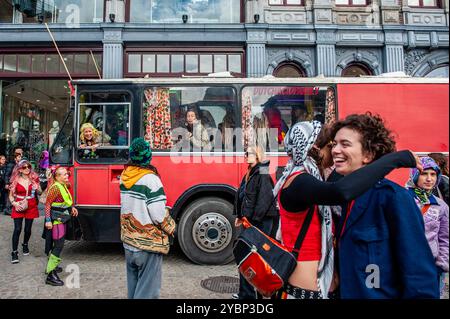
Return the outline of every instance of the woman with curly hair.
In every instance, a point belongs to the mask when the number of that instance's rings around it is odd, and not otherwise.
[[[440,153],[429,153],[428,156],[434,160],[440,168],[441,172],[441,177],[439,181],[437,186],[433,190],[433,195],[434,195],[444,200],[447,205],[449,205],[449,174],[448,159],[444,154]]]
[[[370,164],[336,181],[324,181],[328,168],[334,164],[331,155],[331,131],[329,127],[323,127],[319,121],[305,122],[296,123],[288,132],[284,141],[286,153],[291,157],[282,175],[274,189],[274,195],[278,197],[280,210],[280,227],[277,236],[284,244],[292,250],[295,245],[301,229],[306,228],[306,233],[297,258],[297,266],[283,290],[281,295],[281,299],[325,299],[338,297],[338,282],[337,271],[334,267],[333,231],[332,212],[338,209],[327,205],[336,205],[356,198],[372,187],[382,178],[396,168],[405,167],[416,167],[417,161],[412,153],[408,151],[401,151],[389,154]]]
[[[108,135],[103,133],[99,131],[90,123],[84,123],[80,129],[80,146],[81,151],[80,156],[84,158],[97,158],[96,149],[100,146],[105,144],[109,142],[110,138]]]
[[[381,179],[372,187],[356,198],[342,206],[342,210],[335,224],[335,246],[336,266],[339,274],[341,299],[350,299],[439,298],[437,276],[434,259],[425,236],[422,214],[406,189],[387,179]],[[384,155],[395,151],[395,142],[390,131],[379,116],[368,113],[360,115],[353,114],[335,123],[332,130],[333,142],[332,155],[337,173],[346,176],[361,169]]]
[[[40,193],[41,189],[39,183],[39,175],[33,170],[30,162],[24,159],[20,161],[14,169],[10,180],[9,195],[9,199],[12,205],[12,210],[11,217],[14,221],[14,230],[12,240],[12,244],[11,263],[19,263],[18,252],[18,245],[24,218],[25,220],[24,239],[22,244],[23,250],[23,255],[29,255],[29,250],[28,243],[31,236],[32,225],[34,219],[39,217],[38,205],[36,192]]]

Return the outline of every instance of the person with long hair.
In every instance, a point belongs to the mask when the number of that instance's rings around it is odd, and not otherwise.
[[[69,181],[69,174],[66,168],[62,167],[53,167],[49,185],[47,189],[47,194],[45,208],[45,225],[46,229],[51,230],[52,240],[53,242],[46,268],[47,277],[44,283],[54,286],[61,286],[65,283],[59,278],[58,274],[61,270],[58,266],[61,262],[61,254],[64,246],[66,231],[66,224],[72,216],[76,217],[78,214],[77,208],[73,207],[73,200],[69,190],[70,186]]]
[[[129,148],[130,160],[121,175],[120,184],[121,208],[121,238],[125,251],[127,275],[128,299],[159,299],[161,284],[163,255],[169,252],[170,245],[169,238],[174,235],[175,223],[166,207],[166,197],[162,183],[156,167],[150,164],[152,157],[152,152],[149,143],[142,138],[135,138]]]
[[[394,169],[401,167],[416,167],[417,163],[413,154],[408,151],[397,152],[386,156],[365,167],[334,182],[324,182],[325,169],[332,165],[331,154],[331,139],[330,130],[322,128],[321,122],[316,121],[296,123],[288,132],[284,141],[286,151],[290,158],[283,173],[274,188],[274,196],[277,196],[280,210],[280,226],[276,236],[285,246],[292,249],[305,220],[308,211],[312,210],[313,215],[297,259],[297,266],[281,294],[282,299],[324,299],[337,297],[338,278],[334,268],[334,262],[332,208],[328,205],[337,205],[357,197]]]
[[[439,290],[442,298],[444,287],[444,279],[445,275],[449,270],[449,206],[440,198],[433,195],[433,190],[439,182],[442,177],[440,168],[436,162],[430,157],[423,157],[420,159],[424,170],[421,172],[416,169],[410,170],[410,178],[407,183],[407,188],[414,199],[418,207],[421,211],[424,219],[425,229],[425,234],[435,260],[438,274]]]
[[[36,193],[40,193],[41,191],[38,174],[33,169],[31,163],[27,160],[21,160],[14,169],[10,180],[9,191],[9,199],[12,205],[12,210],[11,217],[14,221],[14,229],[12,239],[12,244],[11,263],[19,263],[18,252],[18,247],[20,235],[22,230],[23,221],[25,218],[24,238],[22,243],[23,255],[29,255],[30,251],[29,250],[28,243],[31,235],[33,220],[39,217],[38,205]]]
[[[269,173],[269,167],[270,161],[265,160],[263,146],[250,146],[245,155],[248,165],[247,171],[242,180],[235,198],[234,212],[237,217],[235,221],[235,227],[241,226],[243,217],[247,218],[250,223],[268,235],[274,237],[274,232],[277,228],[278,216],[278,210],[272,195],[274,183]],[[240,280],[239,293],[233,295],[233,299],[258,299],[262,298],[240,273]]]

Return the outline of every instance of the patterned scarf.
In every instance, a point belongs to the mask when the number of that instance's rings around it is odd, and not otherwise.
[[[306,172],[318,179],[322,181],[323,179],[315,161],[307,155],[314,144],[321,129],[321,123],[316,120],[311,122],[301,122],[297,123],[288,131],[284,141],[286,151],[290,158],[281,177],[278,181],[274,188],[273,194],[276,197],[288,177],[297,172]],[[321,251],[321,258],[318,269],[318,287],[321,292],[324,299],[327,299],[328,292],[333,278],[334,255],[333,246],[332,223],[332,216],[330,207],[319,205],[319,212],[321,216],[321,232],[322,236]]]
[[[430,202],[429,198],[432,194],[432,190],[428,191],[424,189],[417,187],[415,189],[414,187],[414,192],[417,197],[422,204],[427,204]]]

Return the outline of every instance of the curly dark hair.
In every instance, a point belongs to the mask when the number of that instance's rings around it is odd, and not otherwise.
[[[308,156],[312,157],[316,162],[318,166],[322,173],[322,166],[323,158],[320,153],[320,149],[324,148],[324,147],[332,141],[331,128],[329,125],[323,125],[319,134],[318,135],[316,140],[314,144],[317,148],[311,148],[308,153]]]
[[[386,127],[382,118],[378,115],[374,115],[370,112],[366,112],[365,114],[354,114],[348,115],[345,119],[335,122],[331,130],[331,137],[334,139],[338,131],[345,127],[355,130],[362,135],[361,142],[364,153],[365,151],[373,155],[373,160],[377,160],[384,155],[396,151],[396,143],[394,139],[393,132]]]

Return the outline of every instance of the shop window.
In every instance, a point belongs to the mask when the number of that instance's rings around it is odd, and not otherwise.
[[[156,70],[155,65],[156,59],[154,54],[144,54],[143,57],[143,72],[147,72],[154,73]],[[133,58],[135,60],[134,65],[135,63],[134,70],[137,70],[138,68],[137,62],[139,58],[139,62],[140,60],[140,59],[139,55],[135,55],[137,56]],[[140,70],[136,71],[134,72],[140,72],[138,71]]]
[[[306,72],[300,66],[295,63],[281,63],[273,72],[274,77],[286,78],[306,77]]]
[[[370,1],[371,0],[335,0],[335,4],[338,6],[365,6],[369,5]]]
[[[227,59],[225,55],[214,55],[214,72],[223,72],[227,70]]]
[[[408,5],[411,7],[423,7],[436,8],[440,7],[440,1],[438,0],[408,0]]]
[[[129,22],[140,23],[183,23],[182,16],[186,14],[188,18],[187,23],[241,23],[241,0],[188,0],[178,1],[156,0],[130,0],[126,2],[127,8],[127,14]]]
[[[145,139],[150,142],[153,150],[182,152],[189,151],[214,151],[219,152],[236,150],[236,141],[238,140],[234,134],[237,127],[236,96],[234,89],[230,87],[151,87],[144,90],[144,117]]]
[[[373,75],[373,72],[365,65],[361,63],[350,63],[346,68],[342,70],[341,76],[344,77],[354,77],[365,76],[369,76]]]
[[[79,162],[93,162],[91,161],[112,163],[121,162],[126,162],[128,158],[128,148],[130,144],[130,135],[129,129],[131,100],[129,94],[125,93],[82,93],[80,94],[79,113],[79,121],[80,125],[77,131],[77,154]]]
[[[303,0],[269,0],[269,5],[276,6],[276,5],[281,6],[287,6],[296,5],[298,6],[303,5]]]
[[[186,72],[189,73],[198,73],[198,55],[186,55]]]
[[[276,87],[261,86],[259,87],[245,87],[242,91],[242,121],[244,144],[245,149],[251,145],[257,145],[266,149],[266,151],[284,151],[284,146],[283,142],[286,134],[293,124],[302,121],[314,119],[324,123],[327,118],[327,122],[332,122],[331,118],[335,118],[334,99],[334,89],[331,87],[280,86]],[[327,103],[327,97],[331,99]]]

